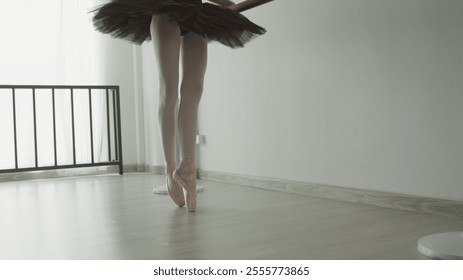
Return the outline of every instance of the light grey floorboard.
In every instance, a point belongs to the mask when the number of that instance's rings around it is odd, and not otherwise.
[[[198,195],[198,213],[187,213],[186,209],[176,207],[167,196],[152,195],[152,188],[164,183],[164,177],[146,173],[128,173],[122,176],[108,175],[9,182],[0,183],[0,259],[421,259],[416,250],[416,241],[424,235],[445,231],[463,231],[463,221],[458,218],[411,212],[329,200],[301,195],[252,188],[203,180],[198,181],[206,190]]]

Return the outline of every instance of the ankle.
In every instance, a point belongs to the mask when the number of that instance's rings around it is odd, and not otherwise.
[[[193,156],[183,156],[182,158],[182,162],[193,162],[194,164],[195,160],[195,157]]]
[[[179,166],[179,168],[182,172],[183,173],[192,173],[196,172],[196,166],[195,161],[193,157],[183,157],[181,162]]]
[[[176,162],[172,161],[173,162],[166,162],[165,165],[165,173],[168,174],[172,174],[173,172],[176,168]]]

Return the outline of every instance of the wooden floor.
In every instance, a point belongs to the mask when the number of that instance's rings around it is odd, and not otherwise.
[[[152,188],[163,183],[165,177],[146,173],[131,173],[124,175],[106,175],[0,183],[0,259],[308,259],[421,259],[416,250],[417,240],[424,235],[445,231],[463,231],[463,222],[460,218],[429,215],[328,200],[300,195],[251,188],[208,181],[199,181],[206,191],[198,195],[198,212],[189,214],[184,208],[175,207],[168,197],[152,194]]]

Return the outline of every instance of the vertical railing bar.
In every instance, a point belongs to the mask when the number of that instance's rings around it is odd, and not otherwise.
[[[52,103],[53,125],[53,132],[54,150],[54,166],[57,166],[57,146],[56,127],[56,118],[55,99],[55,88],[52,88]]]
[[[119,158],[118,151],[118,140],[119,140],[117,136],[117,128],[118,124],[117,119],[116,102],[116,98],[115,91],[116,90],[112,89],[113,103],[113,110],[114,126],[114,130],[115,148],[115,159],[117,162]]]
[[[111,142],[110,125],[110,115],[109,108],[110,110],[109,103],[109,89],[106,89],[106,103],[107,121],[107,128],[108,146],[108,161],[111,162]]]
[[[118,129],[117,134],[119,139],[118,143],[119,163],[119,174],[122,175],[123,175],[123,164],[122,145],[121,126],[121,120],[120,101],[120,93],[119,88],[118,86],[116,90],[117,102],[117,117]]]
[[[92,89],[90,88],[88,89],[89,99],[89,105],[90,123],[90,127],[91,151],[91,155],[92,165],[94,162],[94,154],[93,137],[93,123],[92,106]]]
[[[70,88],[71,100],[71,111],[72,129],[72,137],[73,155],[73,164],[76,165],[76,155],[75,136],[75,128],[74,109],[74,93],[73,88]]]
[[[12,92],[13,110],[13,114],[14,132],[14,145],[15,163],[15,169],[18,169],[18,156],[17,137],[17,130],[16,111],[16,92],[15,88],[12,88]]]
[[[37,125],[36,106],[36,89],[34,88],[32,88],[33,109],[33,113],[34,131],[34,138],[35,164],[36,169],[38,166],[38,152],[37,133]]]

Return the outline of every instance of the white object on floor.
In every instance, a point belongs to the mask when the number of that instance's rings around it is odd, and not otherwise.
[[[419,253],[423,254],[425,256],[433,259],[456,260],[463,260],[463,232],[447,232],[445,233],[440,233],[427,236],[419,239],[417,248]]]
[[[154,195],[155,194],[162,195],[168,195],[167,189],[167,185],[162,185],[157,187],[156,186],[153,190]],[[196,187],[196,193],[203,192],[204,190],[202,186],[198,185]]]

